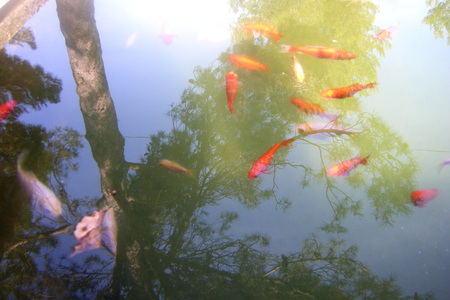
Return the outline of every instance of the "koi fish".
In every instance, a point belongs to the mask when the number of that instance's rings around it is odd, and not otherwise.
[[[293,54],[292,59],[293,61],[292,68],[294,76],[295,79],[300,83],[302,83],[304,81],[305,77],[303,69],[300,63],[297,58]]]
[[[348,60],[356,58],[356,55],[352,53],[347,51],[319,46],[307,46],[301,47],[286,45],[282,45],[281,52],[296,52],[313,56],[318,58],[322,58],[340,60]]]
[[[387,38],[391,38],[391,33],[398,28],[399,24],[395,25],[397,26],[391,26],[386,29],[382,30],[376,35],[376,39],[379,41],[383,41],[389,39]]]
[[[340,99],[353,96],[355,93],[360,91],[364,89],[376,87],[377,83],[370,83],[365,85],[358,84],[354,84],[349,86],[337,88],[328,89],[321,92],[320,96],[324,98],[335,98]]]
[[[172,43],[175,36],[174,32],[168,21],[161,17],[160,18],[162,22],[161,36],[163,40],[166,45],[170,45]]]
[[[355,157],[347,161],[342,162],[334,165],[329,168],[328,168],[327,172],[329,176],[338,176],[349,175],[350,172],[360,164],[367,164],[367,159],[368,159],[370,155],[364,158],[356,157]]]
[[[269,72],[269,70],[267,66],[261,63],[256,61],[253,59],[249,57],[238,55],[230,55],[229,58],[231,62],[240,67],[242,67],[248,70],[250,69],[254,70],[263,69],[267,72]]]
[[[233,113],[233,106],[238,90],[238,75],[233,72],[229,72],[226,76],[226,92],[228,101],[228,105],[231,113]]]
[[[281,146],[290,147],[290,145],[294,140],[294,138],[292,138],[279,143],[278,143],[274,145],[257,160],[249,171],[248,176],[249,179],[253,179],[265,171],[270,164],[272,160],[275,153]]]
[[[62,207],[61,203],[56,196],[53,191],[37,179],[37,177],[31,172],[24,170],[22,166],[27,152],[22,152],[19,156],[17,164],[17,175],[20,182],[27,194],[31,197],[39,211],[46,216],[51,215],[57,217],[62,214]]]
[[[164,159],[160,161],[160,165],[169,170],[175,172],[185,173],[191,175],[192,177],[192,175],[191,171],[188,170],[177,163],[166,159]]]
[[[284,37],[284,36],[275,31],[273,28],[266,24],[262,23],[247,23],[242,26],[243,29],[247,31],[248,34],[251,34],[255,32],[261,34],[272,36],[275,43],[277,43],[280,38]]]
[[[327,123],[321,122],[301,123],[296,126],[296,129],[300,135],[305,136],[321,133],[332,134],[340,135],[341,134],[350,134],[359,132],[349,128],[344,128],[336,124],[336,120]]]
[[[115,219],[114,212],[112,208],[108,208],[104,216],[102,224],[102,240],[104,243],[114,256],[116,255],[117,249],[117,224]]]
[[[17,104],[17,101],[13,100],[11,100],[6,102],[0,106],[0,122],[6,119],[8,116],[14,109]]]
[[[421,208],[425,206],[425,204],[432,200],[439,195],[440,191],[437,189],[425,189],[423,190],[417,190],[412,192],[411,195],[411,200],[414,205],[417,206],[421,207]]]
[[[448,158],[448,159],[444,161],[441,163],[440,164],[438,168],[438,173],[440,173],[442,169],[445,165],[450,164],[450,158]]]
[[[308,115],[314,115],[312,114],[320,115],[329,119],[329,120],[333,120],[337,119],[337,116],[329,114],[328,114],[318,105],[307,102],[297,98],[291,98],[290,100],[292,104],[296,106],[298,110]]]

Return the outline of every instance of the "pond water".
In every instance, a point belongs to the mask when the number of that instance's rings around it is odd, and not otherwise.
[[[1,202],[1,293],[3,298],[79,297],[120,298],[356,299],[446,299],[450,291],[450,186],[450,167],[443,164],[450,156],[449,128],[450,60],[448,32],[449,1],[348,1],[344,0],[268,1],[251,0],[209,1],[98,1],[92,4],[81,1],[49,1],[25,24],[21,40],[2,49],[1,103],[14,99],[19,103],[0,126]],[[411,201],[413,191],[438,189],[438,195],[421,207]],[[246,56],[265,66],[261,70],[231,62],[230,55]],[[338,166],[338,177],[328,169],[335,164],[369,156],[355,167]],[[166,169],[159,162],[165,158],[189,170],[189,174]],[[301,83],[293,75],[293,56],[299,61],[305,77]],[[335,87],[348,98],[325,98],[321,92]],[[248,178],[254,162],[268,168],[252,179]],[[269,148],[291,138],[290,147],[279,146],[270,162]],[[333,48],[353,53],[351,59],[336,59]],[[351,94],[345,86],[378,83]],[[290,102],[293,97],[311,104],[301,111]],[[228,103],[227,91],[237,90],[232,114]],[[226,78],[230,71],[237,74],[238,83],[232,87]],[[285,52],[289,47],[322,46],[317,48]],[[315,115],[320,109],[336,117]],[[270,24],[270,33],[255,31]],[[109,218],[114,215],[117,231]],[[36,50],[26,43],[34,40]],[[253,25],[254,31],[244,29]]]

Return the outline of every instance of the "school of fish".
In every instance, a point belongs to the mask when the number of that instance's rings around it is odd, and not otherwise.
[[[301,112],[309,116],[314,115],[327,118],[330,122],[317,122],[301,123],[296,126],[296,131],[303,137],[314,134],[326,134],[331,135],[350,134],[362,132],[351,128],[345,128],[337,124],[339,116],[327,113],[320,105],[308,102],[298,98],[291,98],[290,102]],[[321,59],[340,60],[354,60],[358,56],[350,51],[320,46],[303,46],[281,45],[280,53],[292,53],[292,74],[297,83],[303,83],[305,79],[305,73],[295,53],[307,55]],[[281,146],[289,147],[296,139],[295,137],[273,145],[257,160],[253,164],[248,173],[248,178],[253,179],[265,172],[272,162],[274,155]],[[373,82],[365,84],[356,83],[346,86],[325,89],[319,93],[320,97],[328,99],[341,99],[351,97],[362,90],[375,88],[378,83]],[[358,156],[345,161],[336,163],[328,168],[327,173],[330,177],[341,176],[348,176],[358,165],[367,165],[370,154],[362,158]],[[228,59],[236,66],[248,70],[263,70],[269,73],[269,68],[265,63],[244,54],[231,54]],[[285,37],[268,24],[253,22],[242,24],[242,29],[249,34],[257,34],[273,38],[274,43]],[[238,93],[238,75],[233,71],[229,71],[226,76],[226,93],[229,110],[233,115],[234,103]],[[411,201],[416,206],[422,207],[428,202],[437,197],[440,192],[436,189],[425,189],[411,192]],[[390,38],[393,31],[397,29],[398,25],[380,31],[375,38],[380,42]],[[445,165],[450,164],[450,158],[439,165],[439,173]]]
[[[113,210],[107,208],[96,211],[90,216],[85,216],[76,226],[74,236],[78,243],[75,247],[71,257],[88,250],[99,248],[102,241],[106,244],[109,251],[114,255],[116,254],[117,230]],[[43,183],[30,171],[26,171],[23,166],[28,152],[24,151],[18,158],[17,165],[17,176],[24,190],[33,201],[36,211],[49,218],[59,218],[63,213],[63,206],[53,191]],[[353,134],[360,131],[338,125],[339,116],[327,113],[319,104],[314,104],[298,98],[292,97],[289,102],[300,112],[309,116],[314,115],[327,118],[330,122],[315,122],[301,123],[296,126],[296,131],[303,137],[315,134],[326,134],[330,135]],[[296,54],[306,55],[321,59],[338,60],[354,60],[358,56],[350,51],[320,46],[302,46],[280,45],[280,53],[292,53],[292,74],[296,82],[302,84],[305,79],[305,73]],[[289,148],[298,137],[294,137],[273,145],[254,162],[248,173],[248,179],[254,179],[260,175],[266,173],[280,147]],[[319,93],[320,97],[330,99],[341,99],[354,96],[356,92],[377,87],[377,82],[365,84],[353,84],[346,86],[326,89]],[[363,157],[356,156],[348,160],[331,165],[327,170],[327,174],[332,177],[341,176],[349,176],[356,167],[367,164],[370,154]],[[272,38],[274,43],[278,43],[284,36],[275,30],[271,25],[260,22],[246,22],[240,28],[249,35],[257,35]],[[251,71],[261,71],[270,72],[267,64],[247,55],[241,53],[229,55],[229,59],[236,67]],[[230,70],[226,75],[225,81],[226,89],[226,96],[230,113],[234,114],[234,104],[238,94],[239,77],[235,70]],[[433,188],[413,191],[410,196],[413,205],[420,207],[439,196],[440,190]],[[170,171],[185,174],[192,176],[192,172],[174,161],[162,158],[160,165]],[[165,44],[170,45],[176,35],[167,20],[161,17],[162,30],[161,36]],[[0,122],[5,121],[19,103],[14,100],[10,100],[0,105]],[[382,30],[376,35],[376,39],[381,42],[391,38],[392,32],[398,29],[399,24]],[[438,166],[439,174],[446,165],[450,164],[450,157]]]

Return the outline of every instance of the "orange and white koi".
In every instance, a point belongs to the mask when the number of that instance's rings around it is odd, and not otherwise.
[[[281,52],[296,52],[313,56],[318,58],[322,58],[340,60],[348,60],[356,58],[356,55],[350,52],[338,49],[330,48],[319,46],[307,46],[301,47],[286,45],[282,45]]]
[[[164,159],[160,161],[160,165],[169,170],[175,172],[185,173],[191,175],[192,177],[192,175],[191,171],[188,170],[177,163],[166,159]]]
[[[417,190],[412,192],[411,195],[411,200],[414,205],[417,206],[422,207],[426,206],[424,205],[438,196],[440,192],[438,189],[424,189],[422,190]]]
[[[279,143],[278,143],[274,145],[257,160],[249,171],[248,176],[249,179],[253,179],[265,171],[272,161],[273,157],[275,153],[281,146],[290,147],[290,144],[295,140],[292,138]]]
[[[302,83],[304,81],[305,77],[303,69],[300,63],[294,54],[292,57],[293,62],[292,67],[294,78],[300,83]]]
[[[355,93],[368,88],[372,88],[376,86],[378,84],[376,83],[370,83],[365,85],[359,84],[354,84],[349,86],[337,88],[328,89],[321,92],[320,96],[324,98],[335,98],[340,99],[353,96]]]
[[[11,100],[6,102],[0,106],[0,122],[6,119],[8,116],[14,109],[17,104],[17,101],[13,100]]]
[[[269,70],[267,66],[249,57],[240,55],[230,55],[229,58],[231,62],[240,67],[242,67],[248,70],[250,70],[248,69],[255,70],[262,69],[269,73]]]
[[[307,102],[297,98],[291,98],[290,100],[293,105],[297,107],[298,110],[308,115],[313,115],[313,114],[322,116],[327,118],[331,120],[337,119],[337,116],[329,114],[328,114],[318,105]]]
[[[229,72],[226,76],[226,92],[228,101],[228,105],[231,113],[233,113],[233,107],[235,99],[237,95],[238,89],[238,75],[233,72]]]
[[[386,29],[382,30],[376,35],[376,39],[379,41],[383,41],[386,40],[391,37],[392,32],[397,29],[400,23],[395,26],[391,26]]]
[[[350,172],[360,164],[367,164],[367,160],[370,155],[364,158],[356,157],[355,157],[347,161],[342,162],[334,165],[330,167],[327,171],[328,175],[333,176],[338,176],[349,175]]]
[[[257,33],[269,36],[272,36],[275,43],[277,43],[280,38],[284,37],[284,36],[275,31],[271,26],[263,23],[245,23],[242,27],[243,29],[247,31],[248,34]]]

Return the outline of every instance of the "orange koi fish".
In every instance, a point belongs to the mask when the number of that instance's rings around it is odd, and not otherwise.
[[[421,207],[421,208],[425,206],[425,204],[432,200],[439,195],[440,191],[437,189],[425,189],[423,190],[417,190],[412,192],[411,195],[411,200],[414,205],[417,206]]]
[[[389,39],[387,38],[391,38],[391,33],[398,28],[398,27],[400,23],[395,26],[391,26],[386,29],[385,29],[381,31],[376,35],[376,39],[379,41],[383,41]]]
[[[284,36],[275,31],[273,28],[266,24],[262,23],[247,23],[242,26],[243,29],[247,31],[248,34],[251,34],[255,32],[261,34],[265,35],[272,36],[275,43],[277,43],[280,38],[284,37]]]
[[[233,106],[238,90],[238,75],[233,72],[229,72],[226,76],[226,92],[228,101],[228,105],[231,113],[233,113]]]
[[[308,115],[314,115],[312,114],[320,115],[329,119],[329,120],[333,120],[337,119],[337,116],[329,114],[328,114],[318,105],[307,102],[297,98],[291,98],[290,100],[293,105],[297,107],[298,110]]]
[[[265,171],[270,164],[272,160],[275,153],[281,146],[290,147],[290,144],[295,140],[292,138],[279,143],[278,143],[274,145],[257,160],[253,165],[248,174],[248,179],[253,179]]]
[[[269,70],[267,66],[261,63],[256,61],[253,59],[249,57],[238,55],[230,55],[229,58],[231,62],[240,67],[242,67],[248,70],[250,69],[253,70],[263,69],[267,72],[269,72]]]
[[[292,59],[293,61],[292,68],[294,76],[295,79],[300,83],[302,83],[303,82],[305,77],[303,69],[300,63],[297,58],[293,54]]]
[[[367,160],[370,155],[364,158],[356,157],[355,157],[347,161],[342,162],[334,165],[330,167],[327,171],[330,177],[331,176],[338,176],[349,175],[350,172],[360,164],[367,164]]]
[[[283,45],[281,51],[282,52],[296,52],[313,56],[318,58],[322,58],[340,60],[348,60],[356,58],[356,55],[350,52],[342,50],[332,48],[328,48],[320,46],[309,46],[299,47],[287,45]]]
[[[354,84],[349,86],[337,88],[328,89],[321,92],[320,96],[324,98],[335,98],[340,99],[353,96],[355,93],[364,89],[376,87],[377,83],[371,83],[364,85],[358,84]]]
[[[160,161],[160,165],[169,170],[175,172],[185,173],[191,175],[192,177],[192,175],[191,171],[188,170],[177,163],[166,159],[164,159]]]
[[[14,109],[17,104],[17,101],[13,100],[10,100],[0,106],[0,122],[6,119],[8,116]]]

